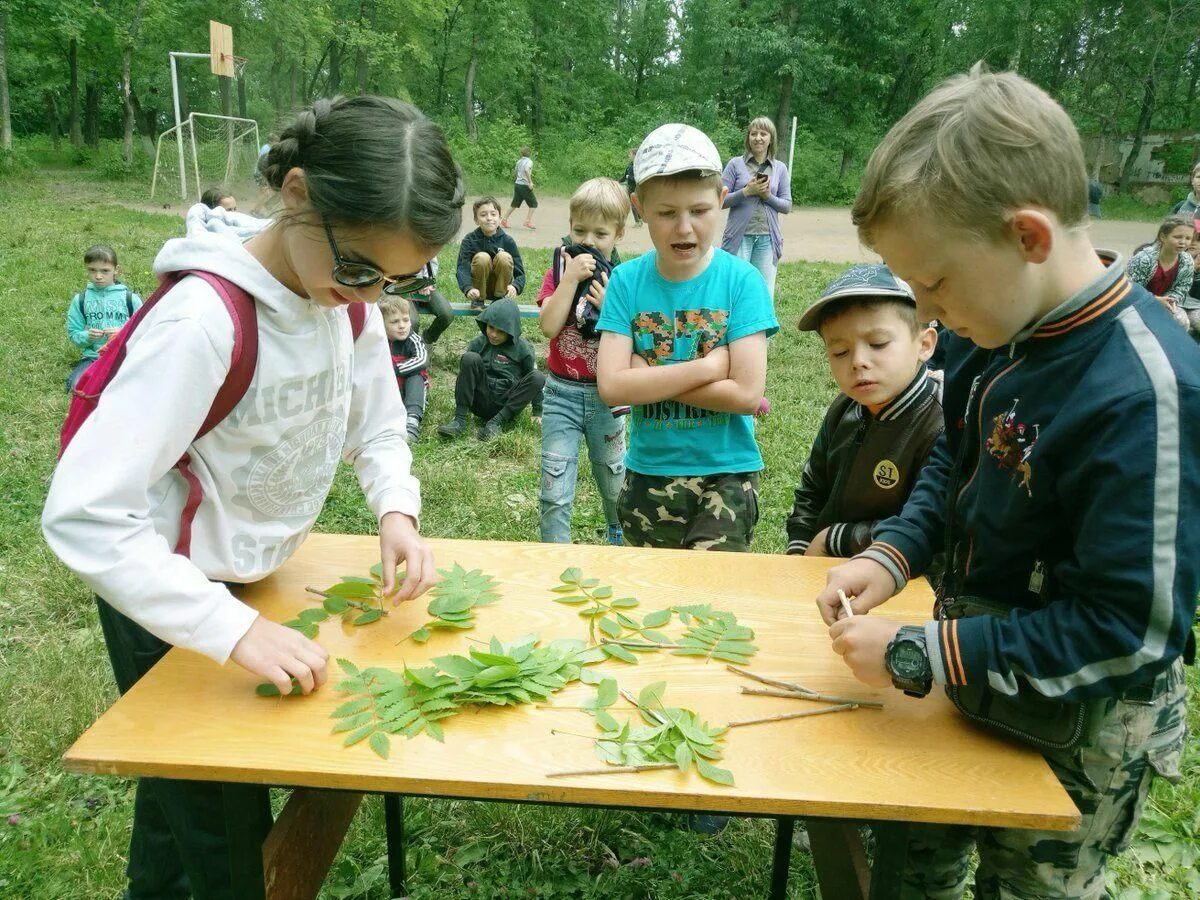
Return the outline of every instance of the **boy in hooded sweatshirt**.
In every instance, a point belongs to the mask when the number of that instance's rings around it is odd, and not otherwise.
[[[119,280],[116,250],[106,245],[96,245],[85,251],[84,261],[88,279],[87,287],[71,299],[66,322],[67,333],[72,342],[83,350],[82,357],[72,370],[67,380],[66,389],[70,393],[83,373],[98,359],[110,337],[116,333],[142,304],[142,299]]]
[[[455,387],[456,410],[453,420],[439,427],[438,434],[446,438],[456,438],[466,429],[468,416],[472,412],[485,421],[478,433],[479,440],[491,440],[529,404],[534,422],[540,423],[545,376],[537,370],[533,348],[520,335],[520,311],[511,298],[499,298],[475,319],[482,333],[470,343],[462,357]]]

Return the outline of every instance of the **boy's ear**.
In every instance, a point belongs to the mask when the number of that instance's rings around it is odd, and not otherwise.
[[[918,357],[923,362],[927,362],[932,356],[936,348],[938,339],[937,331],[933,327],[925,326],[918,335]]]
[[[1008,227],[1011,234],[1016,238],[1021,253],[1027,262],[1038,264],[1045,262],[1053,249],[1056,235],[1056,222],[1042,210],[1034,208],[1022,208],[1014,211],[1009,218]]]
[[[723,207],[729,191],[728,187],[723,184],[720,192],[719,207]]]
[[[643,218],[645,218],[640,198],[636,191],[630,195],[631,206],[639,213],[637,214]]]

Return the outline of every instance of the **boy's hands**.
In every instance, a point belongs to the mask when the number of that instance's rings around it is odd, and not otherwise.
[[[481,295],[478,289],[472,288],[467,291],[465,296],[468,300],[473,301],[480,298]]]
[[[506,290],[506,297],[511,299],[515,299],[518,295],[517,290],[513,284],[509,284]]]
[[[329,654],[325,649],[296,631],[267,619],[259,615],[234,648],[229,658],[247,670],[272,682],[284,697],[291,692],[293,677],[297,680],[304,694],[308,694],[324,684],[327,679],[326,666]]]
[[[580,255],[569,257],[564,269],[562,280],[580,283],[591,277],[595,270],[595,259],[588,253],[581,253]]]
[[[857,615],[834,622],[830,629],[833,650],[843,657],[857,679],[867,685],[880,687],[892,684],[885,662],[886,647],[900,629],[900,624],[884,618]]]
[[[107,333],[104,329],[90,328],[87,331],[88,339],[94,342],[105,340],[107,337]]]
[[[393,606],[416,598],[426,591],[435,583],[437,576],[432,551],[418,533],[413,519],[403,513],[392,512],[384,515],[379,526],[384,595],[392,595]],[[397,587],[394,581],[396,568],[400,562],[406,563],[406,574],[403,583]]]
[[[851,600],[851,606],[856,616],[860,616],[887,601],[896,591],[895,581],[890,573],[880,564],[870,559],[857,558],[832,568],[827,575],[827,585],[816,599],[818,610],[824,622],[828,625],[835,623],[843,616],[838,592],[840,588]]]
[[[602,308],[607,287],[608,277],[608,273],[602,273],[601,278],[591,284],[587,297],[588,302],[598,309]]]
[[[714,348],[703,358],[704,363],[710,367],[711,381],[720,381],[730,377],[730,353],[727,346],[722,345]]]
[[[827,547],[827,540],[829,529],[826,527],[818,532],[811,541],[808,547],[803,555],[811,557],[827,557],[830,555]]]

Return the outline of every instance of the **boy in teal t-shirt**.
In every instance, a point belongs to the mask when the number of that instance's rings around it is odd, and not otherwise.
[[[767,337],[779,329],[762,275],[749,264],[712,245],[719,230],[724,190],[720,155],[706,135],[691,126],[673,124],[659,127],[644,140],[634,160],[635,202],[647,225],[655,250],[616,269],[609,283],[597,328],[603,333],[598,358],[598,385],[602,398],[611,405],[633,405],[625,483],[617,505],[627,543],[640,546],[747,551],[757,518],[757,480],[763,463],[754,435],[753,415],[762,404],[765,385]]]
[[[82,357],[72,370],[66,382],[67,393],[72,391],[80,377],[98,358],[109,340],[125,323],[142,303],[140,297],[118,280],[117,257],[114,249],[106,245],[96,245],[85,251],[84,260],[88,281],[86,288],[72,298],[68,308],[66,328],[70,341],[82,349]]]

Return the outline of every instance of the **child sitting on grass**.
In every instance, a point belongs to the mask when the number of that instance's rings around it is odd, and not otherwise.
[[[472,309],[482,310],[488,301],[500,297],[515,298],[523,291],[525,284],[525,273],[520,253],[515,242],[501,227],[499,202],[493,197],[482,197],[473,204],[474,219],[478,227],[463,238],[457,259],[457,280],[460,288],[471,303]]]
[[[609,269],[620,260],[615,246],[621,238],[631,205],[625,188],[609,178],[594,178],[581,185],[569,202],[570,234],[557,249],[538,296],[540,328],[549,340],[548,373],[544,390],[545,418],[543,422],[540,501],[540,534],[543,542],[571,543],[570,517],[575,494],[581,441],[586,440],[591,468],[603,503],[609,543],[620,545],[623,539],[616,502],[624,479],[624,424],[603,401],[596,386],[596,360],[601,338],[594,326],[604,302]]]
[[[438,434],[444,438],[457,438],[466,428],[469,413],[473,413],[484,421],[476,436],[483,441],[493,440],[529,404],[535,425],[541,422],[543,375],[537,371],[533,348],[520,334],[520,312],[514,300],[501,298],[493,303],[477,317],[476,321],[482,333],[471,342],[462,357],[455,385],[455,414],[453,420],[439,427]]]
[[[71,341],[82,350],[82,356],[67,378],[66,391],[70,393],[82,375],[99,357],[108,342],[142,304],[142,299],[119,280],[117,253],[109,245],[95,245],[85,251],[84,260],[88,281],[86,288],[74,296],[70,302],[66,322],[67,333]]]
[[[415,443],[419,436],[420,425],[424,414],[429,383],[427,368],[429,359],[427,347],[414,325],[415,317],[414,306],[408,298],[402,296],[383,294],[378,301],[388,339],[392,363],[407,414],[406,431],[409,444]]]
[[[801,316],[799,329],[820,333],[830,368],[841,393],[830,405],[808,456],[786,526],[789,555],[849,557],[870,546],[872,528],[878,521],[900,512],[934,443],[943,430],[938,385],[928,375],[926,364],[937,342],[935,330],[917,322],[915,298],[910,287],[882,265],[858,265],[839,276]]]
[[[1130,259],[1126,272],[1131,280],[1143,286],[1158,299],[1185,329],[1190,325],[1189,316],[1183,309],[1183,304],[1192,302],[1189,295],[1195,274],[1195,265],[1189,252],[1196,230],[1194,221],[1189,215],[1175,214],[1167,217],[1159,227],[1155,241],[1138,249]]]

